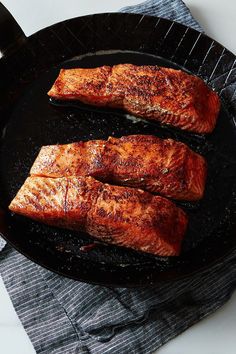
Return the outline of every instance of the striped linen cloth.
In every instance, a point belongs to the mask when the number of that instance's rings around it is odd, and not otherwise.
[[[3,249],[6,243],[5,240],[0,237],[0,251]]]
[[[6,245],[0,254],[0,272],[17,313],[31,340],[37,353],[44,354],[138,354],[148,354],[152,353],[166,342],[180,333],[224,304],[230,297],[236,286],[236,254],[232,254],[222,263],[214,266],[188,279],[169,282],[159,285],[152,289],[145,289],[107,288],[74,281],[55,274],[31,262],[8,245]],[[123,9],[124,12],[134,12],[161,16],[181,22],[198,30],[202,30],[181,0],[158,0],[145,2],[139,5]]]

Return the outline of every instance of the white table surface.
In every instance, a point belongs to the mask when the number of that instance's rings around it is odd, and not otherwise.
[[[236,294],[235,292],[230,301],[214,314],[198,323],[162,347],[155,353],[162,354],[236,354]],[[27,36],[42,28],[65,19],[87,14],[103,12],[116,11],[123,6],[135,4],[141,2],[136,0],[105,0],[101,1],[93,0],[7,0],[2,0],[2,3],[9,9],[23,29]],[[205,30],[207,34],[217,40],[229,49],[236,54],[236,0],[186,0],[185,2],[191,10],[193,14]],[[10,299],[7,293],[1,278],[0,279],[0,354],[34,354],[35,351],[24,329],[15,312]]]

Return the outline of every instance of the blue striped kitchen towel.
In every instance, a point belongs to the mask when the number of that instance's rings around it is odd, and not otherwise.
[[[8,245],[6,245],[0,254],[0,272],[17,313],[31,340],[37,353],[47,354],[149,354],[153,352],[169,340],[217,309],[228,300],[236,286],[236,254],[232,254],[223,264],[214,265],[208,271],[204,271],[188,279],[161,284],[152,289],[145,289],[107,288],[74,281],[55,274],[31,262]],[[200,26],[192,17],[188,9],[181,0],[152,0],[133,7],[127,7],[121,11],[156,15],[181,22],[201,31]]]
[[[0,237],[0,251],[3,249],[6,243],[5,240]]]

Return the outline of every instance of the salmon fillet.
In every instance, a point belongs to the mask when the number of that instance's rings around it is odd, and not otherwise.
[[[123,109],[133,115],[147,119],[156,120],[162,123],[171,125],[178,128],[198,133],[210,133],[214,129],[216,122],[220,106],[220,101],[218,95],[207,86],[202,79],[180,70],[155,66],[137,66],[130,64],[120,64],[112,67],[108,66],[86,69],[82,68],[70,69],[62,69],[54,84],[48,93],[50,97],[63,100],[78,100],[84,103],[99,106],[105,106]]]
[[[169,139],[164,140],[150,135],[131,135],[119,138],[109,137],[108,140],[95,140],[62,145],[51,145],[42,147],[31,169],[30,174],[39,176],[54,177],[79,176],[91,176],[105,182],[111,182],[115,184],[141,188],[150,192],[157,193],[163,196],[181,200],[199,200],[203,196],[207,172],[205,159],[201,156],[194,152],[185,144]]]
[[[60,178],[28,177],[16,196],[10,204],[9,209],[14,212],[44,223],[50,225],[78,231],[84,231],[104,242],[126,247],[141,251],[163,256],[176,256],[180,254],[181,243],[187,227],[187,215],[173,203],[166,199],[138,189],[108,185],[95,180],[91,177],[64,177]]]

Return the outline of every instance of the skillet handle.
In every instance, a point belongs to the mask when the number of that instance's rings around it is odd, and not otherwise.
[[[10,13],[0,1],[0,58],[16,50],[19,46],[25,42],[26,38],[25,34],[24,33],[21,28],[13,17]]]

